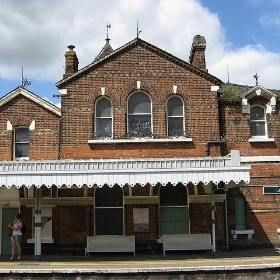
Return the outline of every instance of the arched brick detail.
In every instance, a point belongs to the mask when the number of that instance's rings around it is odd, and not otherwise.
[[[133,92],[138,90],[143,91],[149,94],[154,104],[158,104],[159,102],[159,96],[157,92],[150,84],[145,82],[146,81],[139,81],[141,82],[140,87],[140,89],[137,88],[137,82],[135,79],[134,81],[129,83],[123,87],[123,90],[120,96],[118,106],[122,106],[120,107],[126,106],[127,97]]]
[[[32,121],[32,119],[27,118],[23,116],[20,116],[16,118],[12,118],[10,121],[13,127],[17,127],[22,126],[29,127]]]

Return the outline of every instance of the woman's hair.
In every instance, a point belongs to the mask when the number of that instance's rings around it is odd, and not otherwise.
[[[19,219],[21,219],[22,215],[23,214],[19,213],[17,215],[16,213],[16,218]]]

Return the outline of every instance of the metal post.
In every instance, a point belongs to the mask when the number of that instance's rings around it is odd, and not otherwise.
[[[229,243],[228,228],[228,214],[227,199],[227,191],[229,190],[225,189],[224,192],[225,190],[225,226],[226,242],[226,247],[229,252]]]
[[[39,187],[40,188],[35,187],[35,222],[34,226],[35,234],[35,242],[34,251],[35,261],[40,261],[41,259],[41,225],[42,227],[41,220],[41,188]]]
[[[212,238],[213,252],[213,256],[216,252],[216,240],[215,223],[215,217],[214,200],[214,190],[212,190],[211,195],[211,210],[212,226]]]

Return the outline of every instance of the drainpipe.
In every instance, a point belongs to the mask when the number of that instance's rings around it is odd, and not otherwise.
[[[217,141],[208,141],[206,144],[206,156],[210,156],[210,145],[215,144],[216,146],[216,144],[221,146],[221,145],[225,144],[225,142],[221,140]]]
[[[62,127],[62,116],[60,116],[59,123],[58,138],[58,152],[57,159],[60,160],[61,158],[61,143]]]

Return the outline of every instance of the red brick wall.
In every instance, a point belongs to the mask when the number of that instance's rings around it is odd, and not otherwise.
[[[111,60],[110,63],[104,64],[76,80],[67,86],[67,95],[62,97],[63,134],[62,139],[62,158],[101,158],[138,157],[205,156],[206,142],[210,140],[219,140],[218,106],[216,94],[211,92],[211,83],[205,79],[151,52],[139,46]],[[178,94],[183,98],[185,106],[185,122],[186,130],[193,139],[192,143],[176,144],[149,144],[90,145],[86,142],[93,138],[93,121],[95,100],[101,96],[100,87],[106,86],[106,96],[111,99],[113,107],[113,133],[118,137],[126,135],[126,108],[128,95],[135,90],[137,80],[141,81],[141,89],[145,91],[151,96],[153,115],[153,133],[163,137],[166,137],[166,102],[173,90],[173,85],[178,85]]]
[[[7,121],[11,122],[13,126],[29,126],[34,119],[35,121],[35,130],[30,131],[30,141],[29,160],[56,159],[58,154],[58,143],[59,121],[59,117],[36,103],[25,97],[20,95],[1,107],[0,108],[0,160],[13,160],[13,134],[11,131],[7,131]]]

